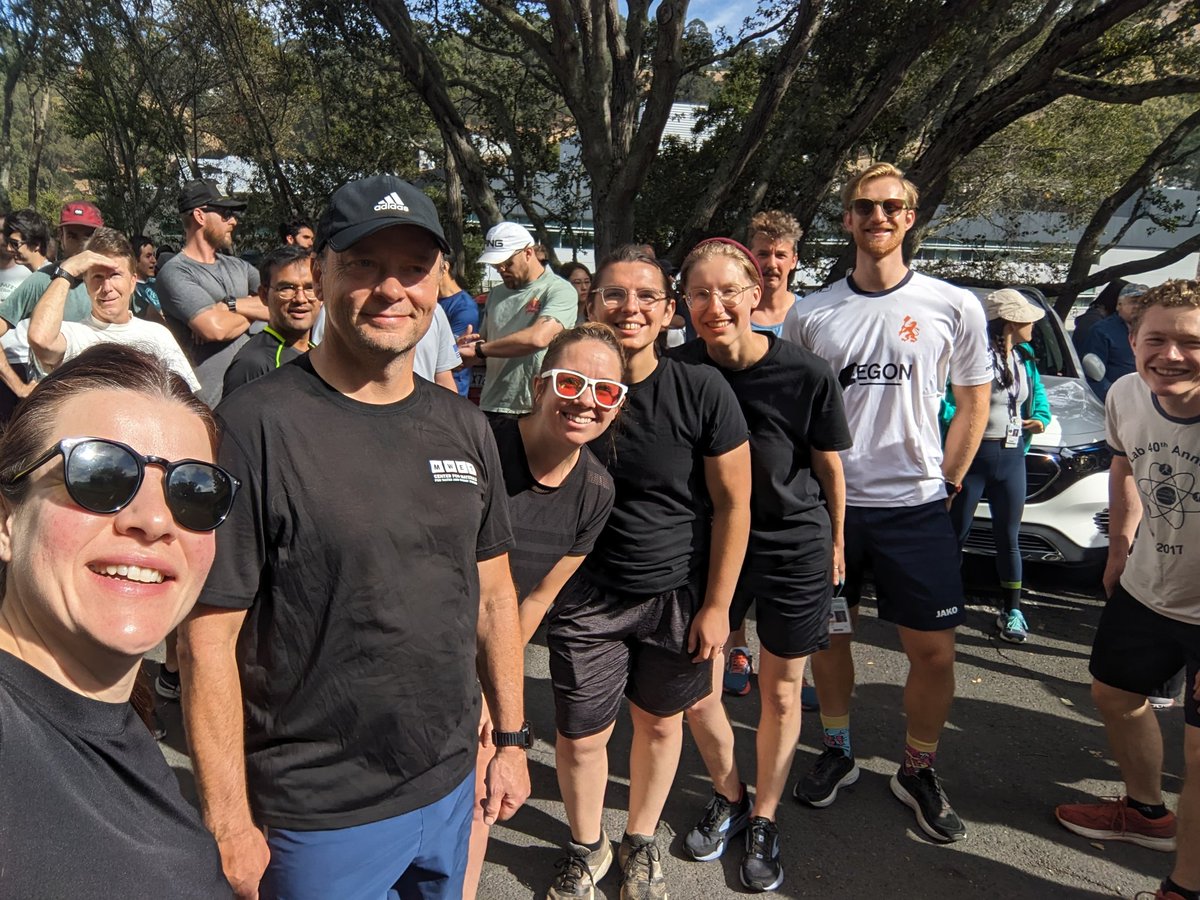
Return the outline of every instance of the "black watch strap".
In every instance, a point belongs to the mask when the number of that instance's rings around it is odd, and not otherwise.
[[[519,731],[511,732],[492,731],[493,744],[497,747],[519,747],[527,750],[532,747],[532,738],[529,723],[525,722]]]
[[[73,275],[64,269],[60,265],[55,268],[50,280],[61,278],[67,281],[71,288],[78,286],[83,280],[79,277]]]
[[[237,311],[236,303],[238,299],[232,296],[228,296],[223,299],[230,312],[236,313]]]
[[[475,355],[481,359],[486,359],[487,356],[483,349],[484,340],[477,340],[473,346]]]

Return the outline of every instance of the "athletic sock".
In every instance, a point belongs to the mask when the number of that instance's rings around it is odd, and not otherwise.
[[[906,734],[906,738],[903,767],[904,774],[913,775],[917,770],[934,767],[938,745],[937,741],[930,743],[917,740],[910,734]]]
[[[572,835],[572,842],[587,849],[591,853],[599,851],[605,841],[605,837],[602,831],[601,837],[594,843],[590,844],[575,840]]]
[[[1148,819],[1158,819],[1168,815],[1168,810],[1164,803],[1154,804],[1147,804],[1137,801],[1131,797],[1127,796],[1126,803],[1128,807],[1137,811],[1144,817]]]
[[[1168,877],[1162,884],[1161,888],[1164,893],[1173,892],[1179,895],[1185,900],[1200,900],[1200,891],[1183,888]]]
[[[1001,582],[1001,587],[1003,592],[1005,603],[1005,611],[1009,612],[1020,609],[1021,590],[1022,586],[1021,582]]]
[[[842,716],[826,716],[823,712],[820,716],[823,730],[823,742],[826,747],[843,751],[848,756],[852,756],[852,750],[849,723],[849,714]]]
[[[637,834],[631,834],[627,832],[623,836],[623,841],[635,849],[640,847],[649,845],[655,842],[654,836],[641,835]]]

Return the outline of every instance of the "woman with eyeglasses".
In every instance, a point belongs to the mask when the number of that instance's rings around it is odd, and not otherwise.
[[[533,384],[531,413],[515,419],[498,418],[490,420],[501,459],[515,543],[508,556],[520,602],[519,611],[524,642],[529,642],[556,597],[590,552],[612,509],[614,490],[611,477],[586,444],[601,439],[617,417],[627,392],[625,351],[611,327],[592,322],[561,332],[551,341]],[[464,894],[465,900],[475,898],[488,833],[480,804],[476,804]],[[481,727],[476,789],[482,798],[487,761],[493,756],[486,707]]]
[[[750,539],[730,613],[731,624],[740,624],[753,604],[762,648],[759,675],[762,704],[756,739],[756,790],[752,805],[734,757],[734,735],[720,697],[721,666],[715,667],[715,690],[687,711],[688,722],[713,782],[713,796],[698,823],[686,836],[683,847],[694,861],[718,860],[736,835],[747,830],[740,874],[742,885],[756,891],[776,891],[784,879],[776,817],[800,733],[802,680],[808,655],[828,645],[833,586],[843,578],[842,537],[844,482],[838,452],[851,444],[838,383],[828,364],[800,346],[752,328],[751,316],[762,295],[762,273],[755,255],[734,240],[715,238],[698,244],[682,262],[681,288],[699,338],[672,352],[674,358],[722,375],[736,396],[749,427],[752,482]]]
[[[659,356],[655,345],[676,310],[663,269],[644,247],[621,247],[601,264],[593,282],[588,318],[613,327],[628,357],[629,384],[620,428],[591,446],[611,474],[616,490],[613,511],[595,546],[549,612],[547,638],[558,735],[556,767],[571,833],[548,896],[554,900],[593,896],[593,887],[611,866],[613,855],[602,821],[608,773],[607,746],[625,696],[634,726],[629,777],[629,815],[617,859],[622,872],[622,897],[663,897],[667,892],[655,832],[675,776],[682,744],[682,712],[712,690],[712,665],[728,635],[728,613],[749,530],[750,461],[745,422],[732,391],[717,372]]]
[[[102,344],[57,368],[17,409],[0,443],[0,552],[4,581],[0,613],[0,897],[230,897],[215,843],[193,808],[182,799],[174,774],[128,700],[143,658],[192,610],[216,550],[213,531],[225,518],[239,483],[214,463],[217,435],[213,415],[178,376],[153,357],[127,346]]]

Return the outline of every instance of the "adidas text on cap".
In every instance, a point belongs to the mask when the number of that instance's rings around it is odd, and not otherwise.
[[[396,225],[413,225],[428,231],[445,253],[450,249],[439,221],[434,204],[422,191],[393,175],[378,175],[350,182],[337,189],[331,197],[329,207],[318,223],[314,248],[319,253],[327,245],[336,251],[343,251],[377,231]]]
[[[509,259],[518,251],[532,246],[536,243],[529,231],[519,224],[511,222],[502,222],[492,227],[485,236],[485,249],[478,259],[481,264],[494,265],[502,263]]]

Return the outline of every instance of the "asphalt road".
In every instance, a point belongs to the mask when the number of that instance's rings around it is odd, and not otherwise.
[[[801,898],[1066,898],[1133,897],[1138,891],[1154,889],[1170,868],[1172,856],[1129,845],[1093,843],[1064,831],[1053,818],[1053,805],[1119,793],[1119,773],[1108,755],[1102,728],[1089,699],[1087,657],[1101,604],[1049,570],[1026,573],[1032,591],[1026,610],[1032,631],[1029,642],[1018,647],[997,639],[988,596],[972,591],[970,616],[959,632],[957,695],[939,753],[938,770],[950,798],[969,828],[967,839],[950,846],[935,845],[920,835],[911,813],[891,795],[887,783],[901,759],[904,733],[901,690],[907,666],[892,627],[876,619],[872,604],[865,603],[855,652],[858,680],[852,723],[854,747],[863,775],[826,810],[813,810],[786,799],[779,816],[786,878],[778,896]],[[534,795],[514,820],[494,828],[479,896],[485,900],[542,897],[552,875],[558,847],[568,836],[554,772],[553,709],[545,648],[536,641],[527,650],[527,713],[538,739],[529,756]],[[672,900],[705,900],[744,893],[738,878],[739,847],[735,845],[720,862],[694,863],[682,856],[682,837],[699,816],[711,792],[695,747],[689,736],[660,832]],[[629,721],[624,715],[611,741],[605,828],[616,839],[622,834],[628,793]],[[757,690],[726,703],[738,738],[738,759],[744,773],[753,772],[753,740],[758,711]],[[1166,747],[1164,786],[1174,808],[1182,776],[1182,711],[1160,712]],[[170,732],[163,748],[187,795],[193,794],[176,703],[162,708]],[[798,778],[819,752],[820,722],[812,713],[806,716],[794,770]],[[601,883],[598,896],[614,900],[619,894],[615,869]]]

